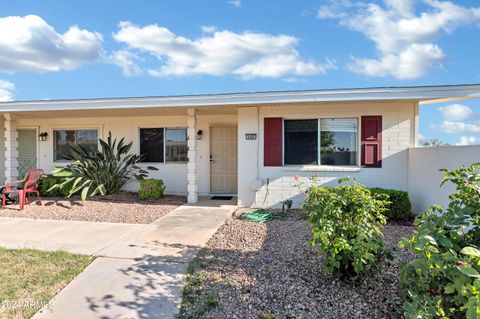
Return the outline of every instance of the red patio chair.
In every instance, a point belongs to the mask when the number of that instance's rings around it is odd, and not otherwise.
[[[8,194],[18,194],[20,210],[22,210],[25,203],[29,204],[28,195],[30,193],[36,194],[36,198],[40,201],[40,195],[38,190],[39,184],[40,179],[44,176],[44,169],[30,169],[22,180],[17,181],[13,181],[6,184],[4,192],[2,198],[2,208],[6,207],[5,206]]]

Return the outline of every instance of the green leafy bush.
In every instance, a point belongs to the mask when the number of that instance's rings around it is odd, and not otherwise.
[[[164,191],[165,187],[164,182],[160,179],[155,179],[151,178],[153,179],[144,179],[140,181],[140,188],[138,193],[139,197],[141,200],[152,199],[159,199],[164,196]]]
[[[387,206],[386,210],[383,214],[389,219],[400,220],[409,220],[413,219],[412,206],[408,196],[408,192],[399,190],[378,188],[370,188],[370,191],[374,194],[383,194],[387,195],[390,202]]]
[[[441,185],[450,182],[455,185],[457,193],[450,195],[450,202],[447,208],[435,205],[415,219],[415,234],[409,239],[401,242],[401,246],[409,248],[418,255],[417,259],[403,267],[400,280],[406,318],[480,318],[480,252],[478,248],[480,244],[480,162],[467,167],[463,166],[456,170],[441,170],[446,174]]]
[[[117,139],[113,139],[110,131],[107,141],[99,139],[101,150],[93,150],[80,144],[75,144],[69,143],[70,154],[62,154],[66,159],[72,162],[64,167],[60,167],[54,170],[51,174],[56,177],[61,178],[62,181],[52,186],[50,190],[58,188],[62,190],[68,191],[68,197],[79,192],[83,201],[88,196],[94,196],[97,194],[107,195],[114,194],[120,191],[121,187],[134,178],[139,181],[148,176],[148,170],[158,170],[154,167],[147,167],[146,170],[138,166],[142,159],[142,155],[132,154],[130,152],[133,142],[125,144],[123,138],[117,143]]]
[[[64,189],[57,188],[51,189],[54,185],[63,182],[59,178],[47,175],[42,178],[39,182],[39,191],[41,196],[44,197],[66,197],[69,195],[69,191]]]
[[[325,254],[324,263],[326,273],[331,274],[336,273],[347,279],[354,280],[373,271],[379,271],[381,260],[390,255],[385,248],[382,233],[383,226],[386,222],[386,218],[382,214],[386,209],[388,202],[385,195],[374,195],[363,185],[358,183],[352,178],[340,179],[338,187],[325,187],[313,186],[308,189],[302,208],[312,227],[312,237],[311,244],[318,246],[319,250]]]

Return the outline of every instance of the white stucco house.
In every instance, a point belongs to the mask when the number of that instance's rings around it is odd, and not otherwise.
[[[200,195],[223,194],[236,194],[240,206],[276,206],[286,199],[300,200],[300,184],[293,176],[300,176],[301,184],[315,174],[320,183],[331,184],[340,177],[350,175],[366,185],[404,190],[409,190],[412,168],[410,149],[415,148],[418,138],[419,104],[480,97],[480,85],[469,85],[344,89],[152,97],[0,102],[1,125],[4,137],[0,139],[0,161],[6,170],[0,172],[0,182],[14,180],[31,167],[43,168],[47,173],[56,166],[65,164],[62,155],[67,142],[82,143],[98,148],[98,138],[106,138],[110,130],[114,137],[125,137],[127,141],[133,141],[134,151],[144,155],[145,164],[156,166],[158,170],[151,173],[151,177],[164,179],[167,193],[188,195],[189,203],[195,203]],[[133,190],[138,186],[132,182],[128,188]],[[475,158],[477,149],[473,149],[471,157]]]

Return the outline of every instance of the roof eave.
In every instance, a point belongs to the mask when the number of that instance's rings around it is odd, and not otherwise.
[[[117,109],[134,108],[155,108],[217,106],[233,106],[265,104],[296,103],[371,101],[410,100],[425,103],[433,103],[437,101],[480,98],[480,83],[470,85],[456,85],[421,87],[380,88],[320,90],[316,91],[294,91],[226,94],[161,97],[119,98],[95,99],[63,100],[49,100],[18,102],[0,102],[0,112],[45,111],[74,110]]]

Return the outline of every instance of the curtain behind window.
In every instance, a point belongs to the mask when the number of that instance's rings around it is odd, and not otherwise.
[[[321,165],[357,165],[357,139],[358,123],[357,119],[321,119],[320,124],[321,136],[320,134],[321,144],[321,148],[320,152],[321,156]]]

